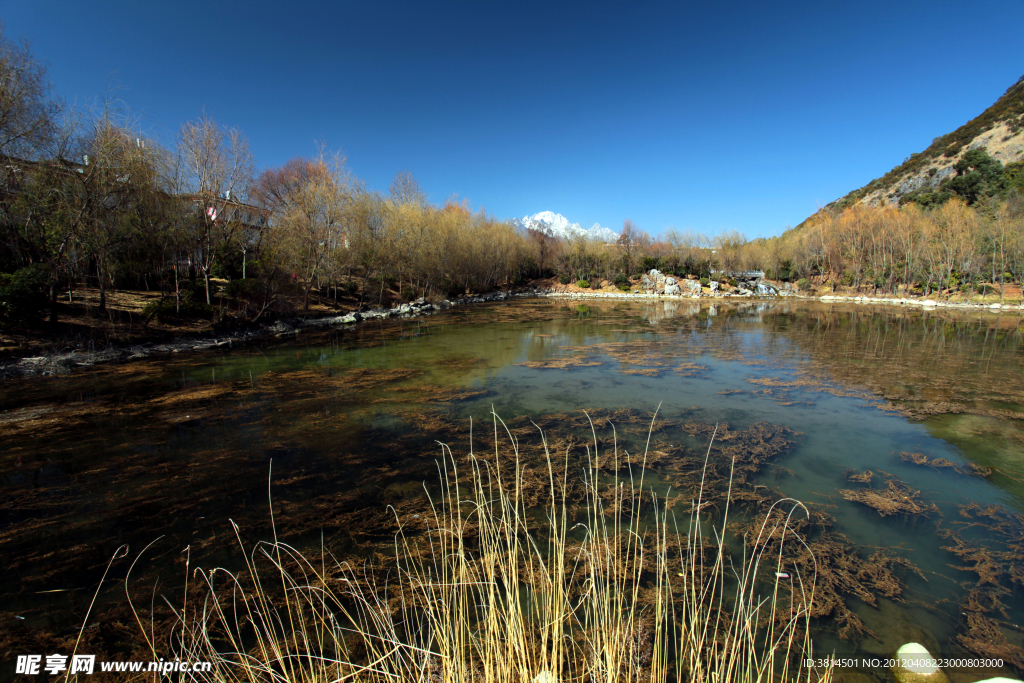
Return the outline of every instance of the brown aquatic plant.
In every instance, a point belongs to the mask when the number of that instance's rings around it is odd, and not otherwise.
[[[325,554],[313,560],[276,537],[247,551],[244,571],[194,569],[189,576],[185,603],[174,608],[176,620],[168,640],[176,657],[213,663],[212,672],[190,674],[198,681],[432,681],[681,680],[700,681],[830,680],[831,670],[809,672],[796,664],[809,650],[810,607],[816,600],[817,574],[811,550],[796,531],[807,508],[789,498],[776,502],[752,537],[742,562],[730,555],[723,538],[730,504],[724,501],[721,528],[708,527],[697,512],[679,522],[646,487],[642,473],[608,481],[599,476],[601,461],[620,457],[617,448],[602,449],[596,437],[582,469],[587,505],[580,516],[571,517],[564,497],[570,472],[569,451],[560,457],[550,451],[543,434],[548,490],[536,514],[527,509],[524,470],[516,440],[494,416],[494,452],[458,459],[443,445],[439,493],[431,497],[427,523],[411,530],[398,510],[391,510],[398,525],[388,560],[353,563]],[[609,514],[604,501],[610,487],[631,510],[650,509],[653,515]],[[780,560],[791,543],[809,560],[783,574]],[[693,509],[700,510],[704,493],[698,490]],[[149,639],[155,657],[159,646]]]
[[[877,511],[882,517],[899,514],[922,515],[926,516],[932,513],[938,513],[939,509],[935,504],[923,502],[920,496],[921,491],[915,491],[894,476],[888,480],[886,487],[882,489],[871,488],[855,490],[841,489],[837,491],[845,500],[861,503]]]
[[[851,482],[871,484],[874,474],[871,470],[866,470],[863,472],[859,473],[852,469],[846,470],[846,480]]]
[[[985,477],[991,476],[994,471],[991,467],[979,465],[972,462],[964,464],[958,464],[953,462],[946,458],[937,458],[931,459],[919,452],[897,452],[896,455],[900,460],[922,466],[926,466],[938,469],[951,469],[961,474],[967,474]]]

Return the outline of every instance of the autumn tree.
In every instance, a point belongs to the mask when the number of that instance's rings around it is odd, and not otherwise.
[[[111,112],[106,111],[91,120],[83,137],[83,164],[79,171],[68,175],[70,189],[71,212],[77,224],[76,235],[82,254],[88,258],[95,273],[100,293],[99,310],[106,310],[106,289],[111,280],[111,272],[119,253],[136,243],[144,220],[143,213],[153,208],[151,196],[160,191],[157,147],[125,123],[116,121]]]
[[[623,228],[616,243],[621,251],[622,259],[622,266],[627,277],[632,277],[636,272],[643,254],[651,245],[651,240],[649,235],[637,227],[633,221],[626,219],[623,224]]]
[[[527,228],[525,234],[532,260],[535,267],[533,275],[540,277],[549,277],[552,265],[561,247],[560,241],[558,238],[538,230]]]
[[[422,208],[427,205],[427,198],[419,183],[410,171],[404,170],[397,173],[389,187],[389,196],[396,204],[409,205]]]
[[[343,159],[337,156],[329,163],[322,156],[314,161],[306,161],[303,173],[303,180],[289,197],[281,221],[286,232],[296,274],[300,275],[303,285],[303,310],[308,311],[310,294],[331,255],[343,246],[345,217],[351,193],[343,167]]]
[[[721,269],[727,273],[731,272],[744,265],[741,258],[742,248],[746,243],[746,238],[737,230],[724,230],[712,238],[712,244]]]

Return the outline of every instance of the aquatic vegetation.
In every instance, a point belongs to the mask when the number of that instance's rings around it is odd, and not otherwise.
[[[765,547],[775,547],[773,503],[789,494],[806,502],[812,521],[789,520],[813,552],[814,562],[794,544],[782,550],[783,573],[818,571],[810,636],[836,650],[890,654],[890,616],[934,615],[926,629],[943,649],[978,652],[995,627],[1010,647],[1020,647],[1021,592],[1012,576],[1021,565],[993,517],[980,514],[998,501],[1012,511],[1020,497],[1024,361],[1020,332],[1000,319],[852,307],[728,304],[677,312],[666,305],[593,302],[586,318],[577,317],[575,305],[541,300],[459,310],[416,321],[386,321],[233,351],[90,368],[76,374],[29,381],[8,379],[0,398],[0,497],[1,603],[0,652],[57,651],[75,637],[94,587],[117,545],[165,537],[134,567],[132,601],[149,609],[155,595],[182,596],[183,590],[167,591],[167,577],[193,565],[243,567],[229,518],[247,547],[269,534],[265,471],[273,460],[275,528],[308,558],[319,557],[321,542],[327,567],[343,562],[396,576],[395,533],[423,542],[437,527],[429,500],[439,501],[436,442],[451,444],[458,487],[471,492],[472,457],[494,468],[492,453],[518,444],[520,503],[533,529],[544,521],[551,483],[573,525],[587,519],[590,501],[599,501],[604,523],[628,525],[637,516],[647,530],[663,514],[701,520],[701,560],[710,567],[720,541],[735,562],[765,525]],[[82,636],[96,654],[139,650],[139,638],[121,592],[108,582]],[[644,614],[625,638],[643,661],[655,626]],[[836,490],[874,491],[876,504],[901,507],[910,490],[912,507],[885,514],[861,501],[845,502]],[[510,417],[501,435],[469,425],[493,404]],[[667,539],[669,573],[679,574],[688,536]],[[168,633],[176,617],[157,596],[153,618],[157,632]],[[477,515],[464,515],[463,539],[472,548],[482,534]],[[571,558],[586,552],[581,526],[565,540]],[[674,407],[651,424],[652,406],[665,397]],[[592,487],[580,471],[597,446]],[[634,497],[630,482],[642,479],[655,496]],[[958,516],[956,504],[979,503],[970,519]],[[884,469],[896,472],[905,484],[894,493]],[[650,574],[655,553],[646,551],[638,567]],[[127,562],[117,561],[110,575],[123,580]],[[189,601],[202,599],[201,587],[190,582]],[[551,460],[536,435],[544,431]]]
[[[929,459],[926,455],[916,452],[897,452],[896,455],[900,460],[918,465],[930,467],[937,469],[951,469],[961,474],[971,474],[986,477],[990,476],[993,472],[993,468],[979,465],[975,463],[958,464],[953,462],[946,458],[937,458]]]
[[[933,513],[939,513],[939,508],[933,503],[927,503],[921,500],[921,491],[915,491],[899,479],[890,475],[884,489],[867,488],[857,490],[841,489],[837,491],[845,500],[861,503],[877,511],[882,517],[902,514],[927,516]]]
[[[573,355],[553,358],[541,361],[527,361],[517,364],[522,366],[534,369],[566,369],[586,367],[593,367],[603,365],[603,362],[593,360],[584,355]]]
[[[859,473],[851,469],[846,471],[846,480],[851,482],[871,484],[874,474],[870,469]]]
[[[645,487],[643,477],[602,481],[597,464],[602,448],[596,441],[584,466],[585,513],[577,522],[555,481],[567,481],[572,460],[542,440],[547,476],[541,520],[530,515],[522,497],[528,487],[515,438],[495,421],[495,442],[505,442],[491,454],[473,451],[458,459],[443,445],[439,491],[430,501],[424,524],[412,527],[398,508],[389,511],[398,526],[389,553],[358,564],[324,554],[314,559],[276,538],[247,550],[245,571],[196,569],[169,632],[176,657],[213,662],[214,671],[197,679],[222,681],[319,680],[651,680],[721,681],[798,680],[812,673],[799,667],[799,657],[809,652],[809,606],[816,598],[817,575],[813,566],[800,567],[782,581],[775,553],[788,544],[806,546],[795,531],[795,520],[804,512],[795,501],[778,501],[769,511],[773,521],[751,539],[751,554],[739,567],[733,564],[721,533],[729,518],[723,514],[722,528],[707,534],[694,514],[676,520]],[[643,525],[640,517],[607,513],[602,490],[621,491],[634,510],[648,503],[656,510],[652,525]],[[149,639],[145,606],[133,605],[138,622]],[[829,681],[831,669],[814,673],[814,680]],[[603,457],[617,458],[614,448]]]
[[[967,591],[959,606],[965,619],[954,639],[957,644],[977,656],[1002,658],[1019,669],[1024,668],[1024,649],[1021,645],[1020,628],[1016,625],[1005,600],[1012,598],[1024,585],[1024,514],[1010,512],[1000,505],[981,506],[974,503],[958,507],[960,514],[966,521],[953,521],[958,530],[944,529],[939,533],[954,543],[943,548],[967,564],[961,566],[949,565],[959,570],[976,574],[978,582]],[[965,534],[972,529],[984,529],[995,538],[997,546],[983,545]],[[1013,634],[1013,643],[1008,636],[1008,632]]]

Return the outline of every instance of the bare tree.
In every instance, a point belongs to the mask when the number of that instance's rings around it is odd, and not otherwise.
[[[389,188],[389,193],[392,200],[400,204],[410,204],[421,208],[427,206],[427,199],[425,194],[418,182],[410,171],[404,170],[398,172],[394,178]]]
[[[107,110],[92,118],[83,136],[82,146],[89,163],[83,163],[78,172],[68,174],[69,194],[78,223],[76,231],[77,242],[94,267],[100,292],[99,310],[106,310],[106,292],[110,267],[117,252],[135,241],[141,227],[142,213],[149,208],[151,195],[158,191],[158,149],[127,123],[117,121],[111,111]]]
[[[181,190],[187,194],[195,214],[190,224],[195,260],[204,277],[207,303],[211,303],[210,274],[219,249],[226,247],[232,240],[239,225],[238,221],[229,220],[230,205],[246,199],[253,181],[254,164],[247,140],[237,128],[225,129],[205,115],[199,119],[185,123],[181,128],[178,139]]]
[[[32,56],[27,42],[16,43],[4,37],[0,25],[0,154],[29,158],[34,156],[51,142],[56,132],[55,123],[60,107],[58,102],[51,98],[51,88],[44,65]]]
[[[345,211],[351,195],[343,167],[343,159],[337,155],[330,165],[322,156],[318,160],[309,162],[304,181],[295,193],[290,197],[288,210],[282,219],[289,234],[296,271],[301,273],[304,289],[303,310],[308,311],[310,293],[331,254],[337,250],[344,240]]]
[[[640,229],[630,220],[626,219],[623,224],[623,228],[616,243],[622,251],[622,264],[627,277],[634,275],[644,251],[651,247],[651,240],[648,234]]]

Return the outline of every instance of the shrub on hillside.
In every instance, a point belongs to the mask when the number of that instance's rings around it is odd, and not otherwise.
[[[206,303],[206,294],[205,283],[200,280],[182,282],[179,288],[180,303],[176,304],[173,296],[157,301],[151,302],[143,308],[143,314],[147,319],[154,318],[161,322],[207,319],[211,319],[214,314],[214,307]],[[246,292],[256,284],[254,279],[231,281],[225,289],[226,293],[234,287],[236,294]]]
[[[39,263],[10,273],[0,274],[0,327],[28,325],[38,322],[41,312],[48,306],[47,297],[49,285],[49,275],[45,267]]]
[[[461,294],[465,293],[465,286],[446,277],[441,283],[438,289],[445,298],[450,299],[454,298]]]
[[[180,306],[176,306],[174,298],[166,298],[161,300],[151,302],[143,308],[143,315],[148,319],[152,317],[161,322],[166,322],[192,320],[211,319],[215,312],[214,307],[202,301],[181,300]]]
[[[810,281],[806,278],[802,278],[797,281],[797,287],[801,290],[805,290],[810,288]]]
[[[590,283],[588,280],[582,279],[577,281],[576,285],[582,289],[585,289],[590,287]]]
[[[238,312],[248,316],[250,309],[260,310],[265,299],[272,292],[267,289],[268,283],[256,278],[244,278],[230,281],[223,289],[223,294],[235,300]],[[170,317],[167,313],[160,311],[159,315]],[[204,303],[204,299],[199,299],[200,303]],[[197,300],[193,297],[192,302]]]
[[[231,280],[223,289],[224,294],[229,297],[239,299],[250,298],[256,296],[259,292],[259,282],[254,278]]]

